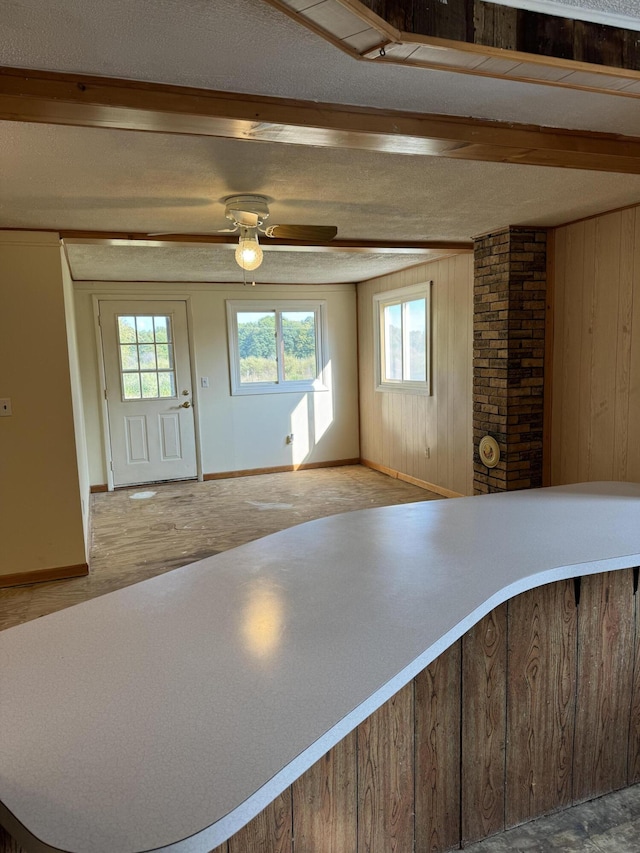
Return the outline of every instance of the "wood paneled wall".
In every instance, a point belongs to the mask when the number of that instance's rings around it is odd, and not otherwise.
[[[527,592],[496,608],[315,764],[250,823],[212,853],[435,853],[450,850],[539,816],[640,781],[640,596],[637,592],[638,569],[629,569],[553,583]],[[0,853],[25,852],[0,828]]]
[[[358,303],[361,457],[378,465],[459,494],[473,495],[472,379],[473,293],[473,256],[465,254],[433,262],[359,284],[357,289]],[[433,395],[375,391],[373,294],[432,280],[432,367]],[[430,458],[425,457],[426,447],[430,448]]]
[[[640,481],[640,290],[640,206],[572,224],[556,230],[554,338],[551,431],[553,484],[601,480]]]

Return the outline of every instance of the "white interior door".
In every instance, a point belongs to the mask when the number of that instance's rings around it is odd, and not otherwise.
[[[103,347],[111,453],[114,486],[136,484],[196,477],[197,472],[186,303],[178,301],[117,301],[103,300],[98,304]]]

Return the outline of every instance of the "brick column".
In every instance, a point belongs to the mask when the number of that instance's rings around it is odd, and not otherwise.
[[[475,241],[474,260],[474,349],[473,376],[474,488],[476,494],[542,486],[544,351],[546,296],[546,232],[536,228],[509,227],[497,232],[482,236]],[[500,450],[500,461],[496,467],[488,468],[480,461],[478,446],[481,438],[488,434],[497,440]]]

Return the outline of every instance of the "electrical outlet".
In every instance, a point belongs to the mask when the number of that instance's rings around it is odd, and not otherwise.
[[[431,455],[430,451],[430,447],[426,447],[424,453],[426,459],[430,459],[430,455]]]
[[[4,417],[11,416],[12,412],[11,399],[9,398],[0,398],[0,417]]]
[[[286,444],[292,444],[294,439],[294,435],[293,433],[286,435]]]

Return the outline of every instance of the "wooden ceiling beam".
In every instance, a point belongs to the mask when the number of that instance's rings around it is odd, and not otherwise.
[[[434,156],[465,160],[550,166],[640,175],[640,138],[592,132],[583,132],[460,117],[406,112],[292,100],[105,78],[0,67],[0,120],[229,138],[241,140],[366,150],[396,154]]]
[[[263,238],[261,245],[265,251],[284,252],[345,253],[394,254],[429,254],[436,252],[469,253],[473,251],[473,243],[469,241],[446,241],[440,240],[418,241],[388,241],[335,239],[328,243],[319,244],[306,241],[291,241],[269,238]],[[224,249],[235,249],[238,242],[238,236],[216,234],[212,235],[182,234],[151,235],[140,233],[85,231],[74,231],[67,230],[58,232],[65,245],[140,246],[158,248],[166,248],[178,246],[205,247],[218,247]]]

